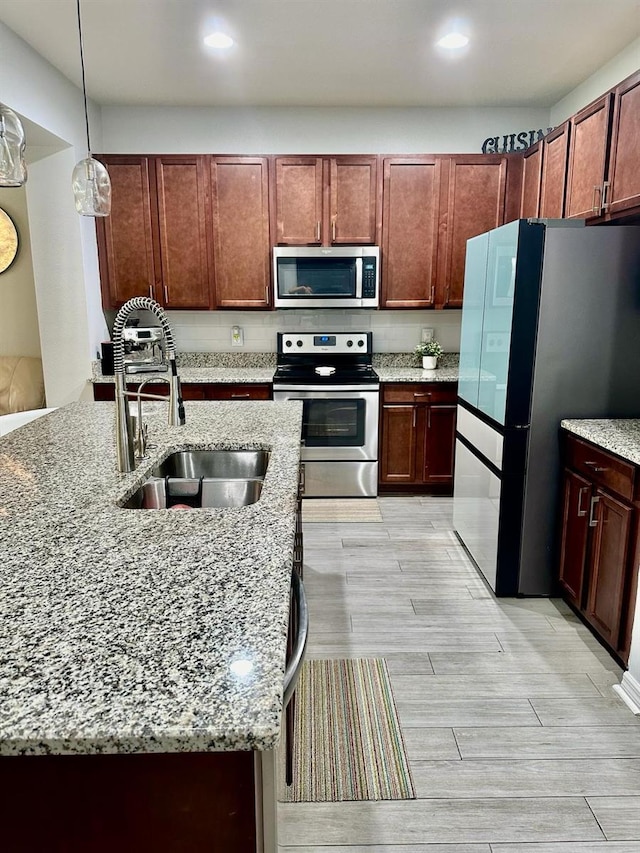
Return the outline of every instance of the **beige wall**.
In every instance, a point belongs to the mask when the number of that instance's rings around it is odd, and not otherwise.
[[[0,274],[0,355],[19,355],[40,357],[41,353],[33,269],[32,262],[25,188],[0,188],[0,205],[9,215],[16,225],[19,241],[19,251],[13,263],[4,273]]]

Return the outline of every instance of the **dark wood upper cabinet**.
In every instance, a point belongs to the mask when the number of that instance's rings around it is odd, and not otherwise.
[[[163,155],[155,158],[159,233],[159,249],[161,260],[161,279],[157,283],[157,290],[161,288],[164,307],[171,309],[209,309],[213,307],[213,278],[210,267],[208,238],[211,230],[208,203],[206,160],[204,156]]]
[[[455,155],[443,159],[443,184],[445,188],[441,196],[440,224],[442,233],[438,253],[438,281],[440,285],[440,295],[436,300],[436,307],[461,308],[464,283],[464,271],[467,240],[492,229],[504,223],[508,156],[494,155]]]
[[[380,308],[418,308],[433,307],[435,301],[436,261],[441,166],[439,157],[421,158],[384,158],[383,163],[382,296]]]
[[[328,162],[330,198],[328,231],[330,244],[377,244],[377,170],[378,158],[374,156],[341,156],[331,158]]]
[[[159,261],[155,256],[152,223],[152,208],[150,187],[155,181],[155,171],[152,158],[144,156],[111,156],[97,158],[107,165],[112,187],[112,209],[110,217],[96,218],[99,263],[103,303],[105,308],[116,309],[133,297],[142,296],[156,298],[155,286],[159,271]]]
[[[569,160],[565,208],[565,216],[569,218],[589,218],[601,216],[602,211],[610,131],[611,113],[613,97],[611,93],[607,93],[571,118],[570,124]]]
[[[323,160],[318,157],[275,157],[275,190],[274,194],[275,210],[275,243],[287,245],[320,245],[323,239],[322,228],[323,204]]]
[[[609,214],[616,214],[640,205],[640,71],[625,80],[614,91],[613,122],[608,177],[608,187],[605,191],[604,207]]]
[[[269,215],[268,159],[264,157],[215,157],[211,157],[211,202],[214,246],[213,250],[216,302],[217,308],[266,309],[270,304],[270,250]]]
[[[376,244],[377,237],[377,155],[341,155],[332,157],[295,156],[274,158],[275,186],[273,207],[275,242],[282,245]]]
[[[567,165],[569,146],[570,126],[569,122],[565,122],[547,135],[541,142],[543,153],[541,177],[539,210],[538,215],[542,218],[562,218],[564,214],[564,207],[567,173]]]
[[[533,218],[538,217],[539,213],[542,167],[543,152],[542,143],[540,140],[523,153],[523,168],[521,202],[519,218]]]

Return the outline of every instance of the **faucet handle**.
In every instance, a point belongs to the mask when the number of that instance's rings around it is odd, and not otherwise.
[[[145,457],[147,448],[148,430],[148,426],[146,423],[142,423],[138,420],[135,438],[134,442],[135,446],[135,454],[137,459],[141,459]]]

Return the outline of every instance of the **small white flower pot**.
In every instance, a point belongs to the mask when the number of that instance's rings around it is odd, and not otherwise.
[[[437,368],[437,356],[422,356],[422,363],[423,369],[427,369],[432,370]]]

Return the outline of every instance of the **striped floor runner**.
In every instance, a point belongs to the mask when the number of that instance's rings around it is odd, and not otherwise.
[[[385,662],[381,659],[308,660],[303,666],[296,693],[296,713],[294,747],[294,781],[282,798],[290,802],[325,802],[329,801],[414,799],[415,793]]]
[[[304,523],[323,522],[340,522],[344,523],[351,522],[382,522],[383,520],[377,500],[373,498],[347,498],[343,499],[327,498],[305,498],[302,502],[302,517]]]

